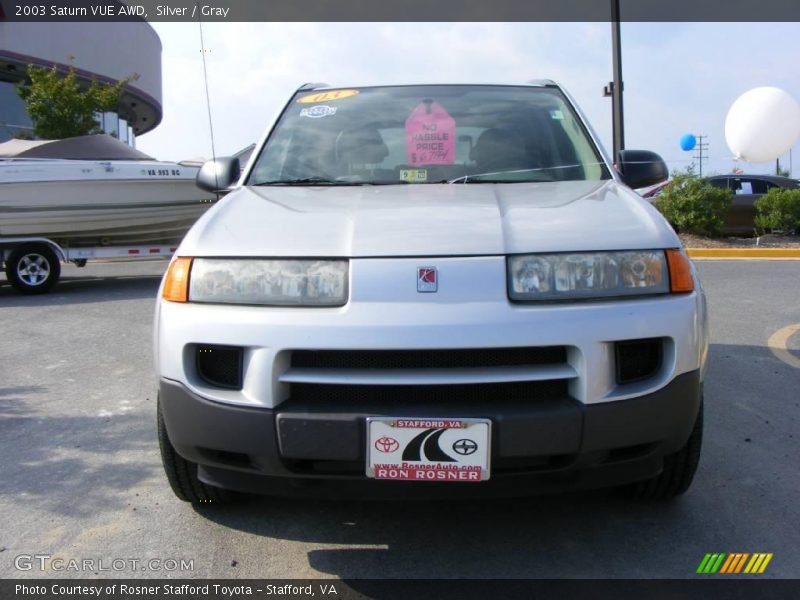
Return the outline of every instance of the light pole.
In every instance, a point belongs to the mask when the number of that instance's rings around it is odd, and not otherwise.
[[[616,164],[619,160],[619,154],[624,147],[623,94],[622,71],[620,13],[619,0],[611,0],[612,49],[612,57],[613,79],[604,89],[604,96],[612,98],[613,155],[613,160]]]

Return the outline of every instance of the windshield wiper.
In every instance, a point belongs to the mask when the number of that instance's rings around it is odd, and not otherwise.
[[[453,183],[476,184],[514,184],[523,183],[546,182],[553,181],[549,179],[526,179],[522,180],[518,179],[487,179],[485,178],[475,179],[471,176],[462,176],[455,180],[444,182],[441,183]]]
[[[499,175],[525,173],[531,173],[544,170],[543,168],[535,168],[533,169],[522,169],[469,174],[458,177],[446,182],[451,184],[458,183],[519,183],[542,182],[547,182],[552,181],[552,177],[545,175],[540,175],[530,179],[510,179],[502,178],[486,179],[486,177],[494,175]]]
[[[332,180],[327,178],[316,176],[308,177],[291,179],[262,181],[254,184],[256,186],[267,186],[271,185],[280,186],[332,186],[336,185],[341,186],[351,186],[372,185],[372,182]]]

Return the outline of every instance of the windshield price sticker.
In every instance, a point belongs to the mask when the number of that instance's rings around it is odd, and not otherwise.
[[[367,476],[371,478],[412,481],[461,482],[481,482],[489,479],[491,422],[486,419],[446,419],[378,418],[368,418],[368,453]]]
[[[456,134],[456,128],[455,121],[441,105],[432,100],[424,100],[410,114],[405,123],[407,162],[411,166],[422,165],[450,165],[455,162]]]
[[[351,89],[349,90],[337,90],[312,94],[304,96],[298,99],[297,102],[302,104],[313,103],[318,103],[344,99],[357,95],[360,91]]]

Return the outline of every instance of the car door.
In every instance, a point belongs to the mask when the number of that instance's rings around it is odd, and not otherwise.
[[[741,176],[743,177],[734,177],[729,180],[729,187],[734,193],[732,204],[722,232],[730,234],[743,234],[752,235],[754,231],[755,201],[766,193],[770,185],[767,181],[754,177]]]

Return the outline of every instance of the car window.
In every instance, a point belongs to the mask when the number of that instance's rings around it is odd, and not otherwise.
[[[766,181],[758,179],[751,179],[750,183],[752,191],[751,193],[758,194],[763,194],[767,193],[770,186]]]
[[[502,181],[510,183],[529,181],[599,180],[611,177],[597,149],[567,100],[558,89],[508,86],[399,86],[299,92],[290,102],[273,130],[248,179],[250,185],[277,183],[367,183],[374,184]]]
[[[708,181],[713,187],[723,189],[728,189],[728,180],[726,179],[709,179]]]

